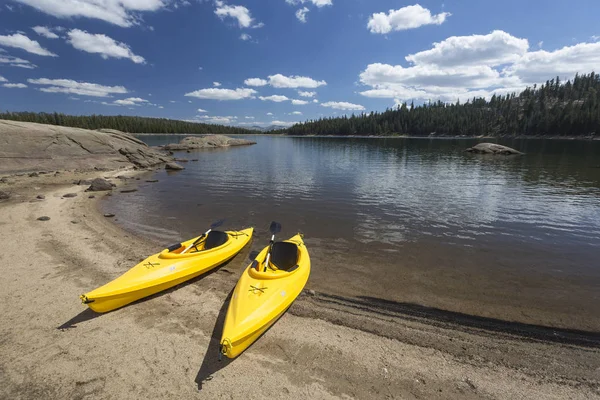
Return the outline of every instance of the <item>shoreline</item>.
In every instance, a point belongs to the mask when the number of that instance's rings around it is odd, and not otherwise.
[[[99,316],[80,304],[78,295],[125,272],[140,259],[160,250],[153,242],[126,231],[98,211],[104,192],[84,193],[85,186],[73,186],[70,181],[102,176],[133,175],[141,172],[120,169],[112,172],[66,173],[51,176],[10,178],[13,184],[0,186],[0,190],[11,189],[14,198],[0,201],[0,239],[6,245],[2,257],[5,280],[0,308],[0,330],[4,339],[0,352],[0,397],[90,398],[189,397],[247,397],[251,393],[281,398],[435,398],[600,398],[600,333],[571,331],[506,323],[417,306],[367,299],[349,298],[305,291],[287,312],[257,343],[235,360],[218,362],[217,351],[227,298],[248,260],[249,246],[226,265],[182,285],[107,314]],[[36,221],[41,214],[52,217],[50,221]],[[31,243],[31,252],[23,251],[23,243]],[[260,382],[255,377],[259,375],[274,378]],[[61,196],[67,193],[78,193],[74,199]],[[43,201],[34,199],[40,194],[47,196]]]

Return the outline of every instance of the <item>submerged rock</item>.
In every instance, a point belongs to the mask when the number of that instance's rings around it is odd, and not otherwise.
[[[87,190],[88,191],[105,191],[112,190],[113,186],[111,182],[102,178],[97,178],[92,181],[92,182],[90,186]]]
[[[49,221],[50,219],[50,217],[46,216],[40,216],[42,217],[38,217],[37,220],[42,221]]]
[[[166,164],[165,169],[170,170],[183,170],[186,169],[182,166],[174,162],[171,162]]]
[[[218,148],[236,146],[249,145],[256,144],[256,142],[243,139],[237,139],[222,135],[208,135],[206,136],[197,136],[187,137],[181,140],[179,144],[169,144],[163,147],[167,150],[172,151],[179,151],[208,148]]]
[[[474,153],[479,154],[490,154],[511,155],[520,155],[525,154],[509,147],[492,143],[481,143],[472,147],[465,150],[465,151]]]
[[[77,193],[68,193],[62,196],[65,198],[72,198],[77,197]]]

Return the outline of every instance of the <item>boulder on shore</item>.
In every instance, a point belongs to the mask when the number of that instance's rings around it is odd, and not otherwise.
[[[0,135],[2,142],[0,149],[0,173],[10,173],[65,170],[93,170],[113,170],[128,166],[133,166],[145,168],[173,160],[165,153],[151,148],[141,141],[129,134],[114,130],[92,130],[25,122],[5,120],[0,120]]]
[[[218,148],[236,146],[249,145],[256,144],[256,142],[243,139],[237,139],[222,135],[208,135],[206,136],[193,136],[182,139],[179,144],[169,144],[164,146],[164,150],[175,151],[179,151],[199,149],[210,148]]]
[[[90,186],[86,191],[108,191],[113,189],[113,184],[109,181],[105,179],[101,178],[97,178],[92,181],[92,182]]]
[[[474,153],[479,154],[492,154],[497,155],[495,154],[504,155],[520,155],[525,154],[509,147],[492,143],[481,143],[472,147],[465,150],[465,151]]]

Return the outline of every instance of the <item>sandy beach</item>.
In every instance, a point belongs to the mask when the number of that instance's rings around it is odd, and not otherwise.
[[[90,200],[84,186],[72,185],[73,180],[103,176],[124,175],[123,170],[111,172],[71,173],[10,177],[0,188],[11,193],[11,199],[0,201],[0,239],[5,248],[1,256],[3,276],[0,307],[0,398],[24,398],[124,399],[133,398],[334,398],[445,399],[449,398],[580,399],[600,398],[600,334],[552,329],[433,310],[423,307],[336,296],[310,291],[310,285],[284,316],[250,349],[233,361],[218,361],[218,342],[229,295],[248,260],[248,248],[220,269],[166,292],[104,315],[94,314],[79,302],[78,295],[113,279],[148,255],[164,247],[124,231],[97,210],[102,191]],[[41,216],[51,217],[49,221],[36,220]],[[68,193],[76,193],[77,197],[62,197]]]

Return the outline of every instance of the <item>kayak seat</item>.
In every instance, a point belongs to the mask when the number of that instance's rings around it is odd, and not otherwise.
[[[293,243],[287,242],[275,242],[272,249],[271,254],[270,262],[274,265],[281,270],[288,271],[297,265],[298,259],[299,254],[297,245]]]
[[[204,246],[204,250],[207,250],[215,248],[224,244],[228,241],[229,237],[225,232],[217,231],[210,231],[206,239]]]

